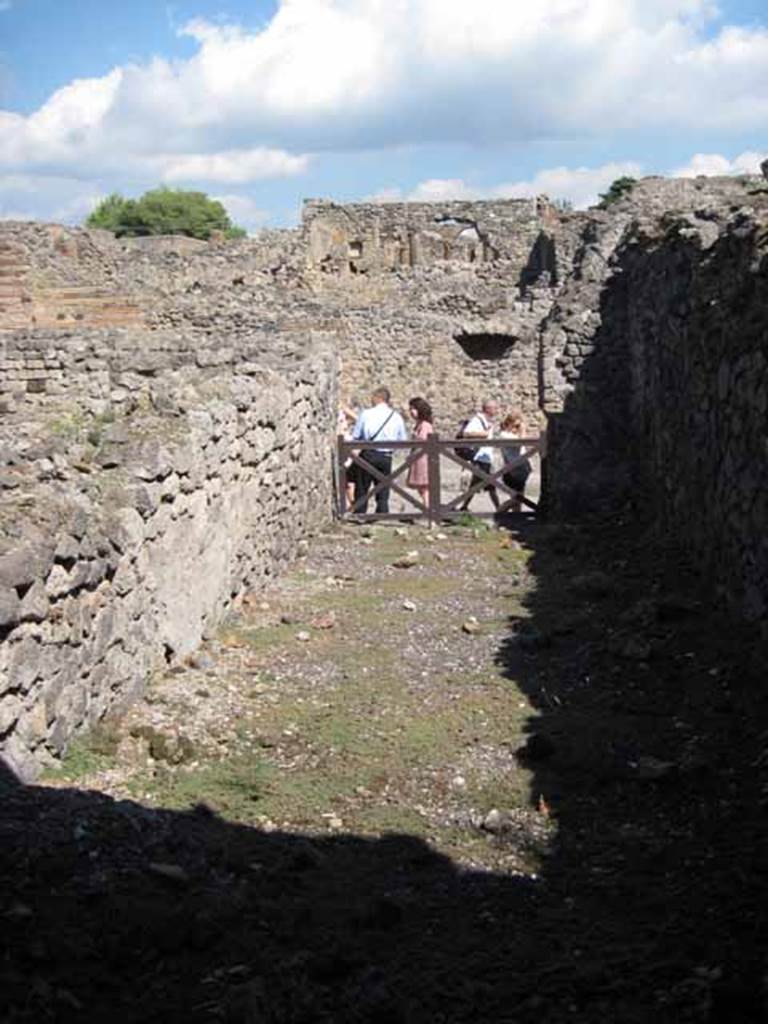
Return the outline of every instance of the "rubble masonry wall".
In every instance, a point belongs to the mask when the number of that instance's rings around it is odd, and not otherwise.
[[[0,748],[18,772],[30,778],[47,759],[62,752],[77,729],[122,709],[144,688],[155,667],[183,660],[221,621],[227,610],[293,557],[300,539],[325,525],[331,512],[329,454],[335,421],[337,369],[335,352],[320,340],[305,339],[301,351],[271,365],[254,365],[248,358],[228,359],[193,383],[193,372],[174,386],[172,377],[162,373],[126,407],[90,421],[87,438],[68,438],[52,427],[68,421],[78,428],[72,404],[37,411],[34,429],[22,430],[21,420],[29,411],[16,412],[0,448]],[[40,339],[27,339],[43,362],[58,359],[60,339],[47,348]],[[107,365],[92,372],[107,392],[123,386]],[[124,351],[115,357],[127,374],[130,356]],[[164,353],[181,363],[187,353]],[[132,369],[142,380],[139,360]]]

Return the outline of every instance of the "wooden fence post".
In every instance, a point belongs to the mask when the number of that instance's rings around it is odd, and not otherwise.
[[[342,434],[338,438],[337,454],[338,508],[339,516],[342,517],[346,514],[347,509],[346,480],[346,471],[345,467],[346,455],[344,438]]]
[[[440,436],[434,432],[427,437],[427,457],[429,497],[428,508],[428,522],[430,526],[440,521],[441,497],[440,460],[438,441]]]

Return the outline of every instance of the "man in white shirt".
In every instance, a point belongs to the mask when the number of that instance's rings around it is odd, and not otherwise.
[[[404,441],[408,439],[404,423],[400,414],[390,407],[390,391],[383,386],[374,392],[372,398],[372,406],[361,412],[353,430],[352,439],[364,441]],[[379,481],[360,466],[356,479],[354,512],[363,513],[367,512],[369,492]],[[381,448],[369,449],[360,453],[360,457],[381,473],[387,475],[391,474],[393,450],[383,443]],[[376,513],[388,513],[390,488],[385,486],[376,493]]]
[[[493,435],[493,421],[498,414],[498,404],[495,400],[489,399],[483,402],[481,411],[477,412],[467,423],[462,434],[462,438],[473,439],[491,439]],[[486,473],[490,474],[493,460],[493,449],[489,447],[478,447],[475,451],[472,461],[473,465]],[[495,485],[486,483],[483,477],[473,473],[470,483],[470,488],[477,483],[483,483],[483,489],[487,491],[494,506],[498,510],[500,503]],[[467,510],[474,495],[473,493],[461,506],[462,511]]]

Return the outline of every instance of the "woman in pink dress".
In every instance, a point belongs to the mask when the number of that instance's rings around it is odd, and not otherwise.
[[[414,440],[425,441],[434,431],[431,406],[422,398],[417,397],[409,400],[409,413],[415,424],[413,434]],[[406,484],[417,491],[421,500],[425,505],[429,506],[429,493],[428,462],[426,454],[422,454],[409,467]]]

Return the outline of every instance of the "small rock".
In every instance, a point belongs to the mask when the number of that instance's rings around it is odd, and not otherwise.
[[[463,623],[461,628],[464,633],[471,635],[475,635],[480,633],[480,626],[476,618],[472,617]]]
[[[451,784],[452,788],[462,790],[466,788],[467,784],[467,779],[459,774],[452,779]]]
[[[407,528],[399,527],[394,530],[395,535],[399,537],[406,537],[408,534]]]
[[[411,600],[405,599],[402,604],[403,609],[407,611],[415,611],[417,607],[415,603]]]
[[[650,658],[652,651],[651,645],[647,642],[637,637],[631,637],[619,648],[618,653],[621,657],[627,660],[645,661]]]
[[[296,634],[296,640],[303,643],[310,641],[311,637],[310,633],[306,631],[301,631]]]
[[[203,671],[212,671],[215,667],[215,662],[211,655],[205,651],[200,651],[191,655],[188,660],[188,663],[191,668]]]
[[[191,879],[188,873],[181,867],[177,865],[153,862],[148,865],[148,870],[151,874],[169,881],[180,886],[186,886],[190,883]]]
[[[305,539],[303,539],[298,541],[296,548],[296,554],[298,558],[306,557],[309,553],[310,549],[309,542]]]
[[[630,762],[630,768],[632,769],[634,777],[646,781],[655,781],[670,777],[677,771],[677,766],[675,763],[661,760],[651,756],[644,756],[639,758],[634,762]]]
[[[336,617],[334,611],[330,611],[322,615],[315,617],[311,622],[312,626],[317,629],[326,630],[334,628],[336,624]]]
[[[435,534],[435,539],[439,541],[444,541],[448,539],[448,535],[442,532],[440,532]]]
[[[328,818],[328,823],[329,827],[336,829],[340,829],[343,827],[343,823],[342,819],[336,816]]]
[[[436,552],[435,557],[438,561],[443,562],[447,561],[448,555],[444,553],[440,552]]]
[[[290,626],[299,624],[302,621],[298,615],[291,613],[283,613],[280,618],[281,624]]]
[[[33,912],[30,907],[16,900],[3,915],[6,917],[17,920],[25,920],[33,917]]]
[[[393,567],[400,568],[412,568],[419,564],[419,553],[416,549],[407,553],[392,563]]]
[[[482,824],[482,828],[486,831],[492,834],[499,834],[504,830],[506,823],[505,817],[499,810],[494,808],[484,818]]]

